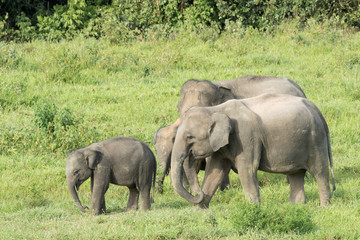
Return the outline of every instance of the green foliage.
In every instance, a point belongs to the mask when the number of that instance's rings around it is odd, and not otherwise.
[[[38,32],[40,37],[49,40],[57,40],[65,38],[71,38],[79,34],[81,30],[86,29],[92,16],[96,15],[94,6],[88,6],[84,0],[70,0],[66,6],[56,5],[54,7],[54,13],[50,15],[44,15],[46,16],[39,15],[37,21]]]
[[[230,218],[234,228],[240,233],[243,234],[254,231],[264,231],[269,234],[274,233],[289,233],[302,234],[310,232],[315,228],[309,211],[304,205],[293,205],[289,204],[281,205],[263,204],[261,207],[255,204],[245,203],[237,205],[233,213]]]
[[[72,149],[80,147],[86,144],[89,140],[93,141],[97,134],[96,130],[80,124],[80,119],[76,118],[70,110],[66,108],[63,109],[58,107],[52,102],[44,100],[38,102],[35,107],[34,112],[34,122],[36,126],[43,130],[42,134],[43,138],[37,140],[35,144],[41,144],[41,142],[46,143],[43,145],[47,145],[47,150],[56,151],[63,151],[67,149]]]
[[[15,33],[19,38],[20,41],[28,41],[36,37],[35,27],[31,24],[31,20],[22,12],[19,16],[16,17],[16,27],[18,27],[18,30],[15,31]]]
[[[42,129],[50,134],[54,134],[58,128],[62,128],[65,130],[69,129],[69,127],[75,125],[75,118],[69,109],[58,109],[54,103],[44,100],[38,102],[35,107],[34,112],[34,122],[36,126]]]
[[[42,129],[51,133],[55,132],[54,131],[54,121],[56,113],[57,110],[55,105],[46,101],[45,101],[38,103],[35,109],[34,114],[34,122],[36,126]]]
[[[43,152],[62,152],[77,148],[83,147],[97,140],[99,134],[95,127],[92,127],[82,122],[81,117],[75,116],[73,112],[67,108],[60,108],[52,101],[40,99],[34,103],[33,123],[25,126],[13,126],[0,130],[0,135],[1,143],[0,152],[9,153],[23,152],[27,149],[32,151]]]
[[[1,32],[0,39],[26,41],[39,38],[50,40],[71,39],[76,36],[83,35],[87,37],[106,38],[114,42],[148,38],[157,35],[167,37],[184,25],[200,32],[209,28],[218,33],[229,28],[254,28],[263,31],[273,31],[281,22],[297,19],[300,27],[304,27],[310,19],[314,19],[319,23],[329,19],[338,25],[359,28],[359,2],[355,0],[330,1],[324,0],[313,1],[309,0],[298,0],[286,1],[274,0],[270,1],[262,0],[249,1],[245,0],[182,0],[170,1],[166,0],[160,1],[151,0],[147,1],[139,0],[134,1],[126,0],[103,1],[99,0],[90,1],[80,0],[72,0],[46,1],[38,0],[34,2],[26,1],[21,5],[16,1],[5,1],[5,6],[0,9],[0,26]]]
[[[184,15],[185,21],[187,21],[192,27],[196,28],[200,25],[205,25],[209,26],[215,24],[216,24],[217,18],[216,5],[215,1],[211,0],[196,0],[198,1],[194,1],[194,4],[189,6],[189,7],[184,10]]]

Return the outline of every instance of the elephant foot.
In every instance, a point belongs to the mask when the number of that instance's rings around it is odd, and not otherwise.
[[[221,184],[220,189],[222,191],[229,190],[230,189],[230,185],[222,186]]]
[[[208,195],[205,194],[203,200],[204,201],[201,201],[198,205],[199,208],[202,209],[208,209],[209,207],[210,201],[212,197]]]
[[[229,175],[225,176],[221,183],[219,188],[220,188],[221,191],[229,190],[230,188],[230,184]]]
[[[101,215],[105,215],[106,214],[106,210],[102,209],[99,211],[94,210],[94,215],[96,216]]]
[[[320,204],[321,207],[327,206],[331,204],[330,200],[324,200],[326,201],[321,201]]]
[[[136,205],[132,206],[128,206],[125,210],[126,212],[131,211],[137,211],[138,210],[138,206]]]
[[[209,208],[209,204],[207,204],[199,203],[198,206],[200,209],[208,209]]]
[[[156,192],[159,194],[163,194],[163,186],[159,184],[156,184],[155,187]]]

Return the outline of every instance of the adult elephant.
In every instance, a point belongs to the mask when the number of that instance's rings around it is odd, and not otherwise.
[[[305,94],[298,84],[291,79],[272,76],[254,75],[247,75],[227,81],[222,81],[212,82],[205,80],[200,80],[191,79],[184,83],[181,90],[180,100],[177,107],[181,117],[189,108],[195,106],[214,106],[225,102],[231,99],[242,99],[257,96],[265,93],[282,94],[286,94],[306,98]]]
[[[227,81],[223,81],[211,82],[207,80],[198,80],[192,79],[185,82],[181,88],[180,100],[177,107],[181,117],[189,108],[196,106],[212,106],[220,104],[232,99],[240,99],[252,97],[265,93],[277,93],[288,94],[301,97],[306,98],[305,94],[298,84],[291,79],[272,76],[254,75],[247,75]],[[154,140],[155,150],[160,164],[159,169],[162,173],[157,179],[157,191],[161,193],[164,177],[168,174],[170,167],[170,162],[173,145],[177,130],[182,120],[177,119],[174,123],[166,127],[159,129],[155,134]],[[199,169],[189,169],[186,161],[185,164],[185,171],[193,191],[197,190],[194,186],[193,182],[196,177],[196,173]],[[225,189],[229,183],[228,177],[221,186],[221,189]],[[195,166],[203,165],[198,163]],[[206,160],[197,160],[203,162]]]
[[[335,186],[329,132],[327,124],[323,116],[317,107],[307,99],[283,94],[276,95],[272,94],[265,94],[257,97],[240,100],[231,100],[219,105],[211,107],[193,107],[181,117],[182,122],[178,129],[171,159],[171,176],[173,185],[176,192],[191,203],[200,203],[199,207],[208,208],[211,199],[224,176],[229,173],[231,167],[236,168],[246,197],[250,202],[260,202],[259,187],[257,177],[257,170],[274,173],[281,173],[288,176],[290,184],[290,199],[291,203],[305,202],[304,183],[304,177],[307,170],[316,179],[320,195],[320,206],[330,204],[331,192],[329,182],[329,160],[333,179],[333,191]],[[196,197],[192,195],[180,184],[181,173],[185,159],[191,155],[196,159],[210,158],[206,166],[204,179],[201,190]],[[194,182],[199,188],[198,181]]]

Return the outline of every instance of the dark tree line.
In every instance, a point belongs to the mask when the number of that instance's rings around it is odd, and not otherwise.
[[[25,41],[37,38],[56,40],[63,38],[71,38],[81,33],[86,36],[93,37],[111,36],[115,38],[125,39],[137,34],[144,34],[149,29],[153,31],[160,28],[165,34],[182,25],[192,26],[198,29],[205,27],[212,27],[220,32],[232,24],[243,27],[252,27],[261,30],[268,30],[289,19],[295,19],[304,24],[311,18],[319,22],[332,18],[341,24],[358,29],[360,28],[360,13],[358,0],[291,0],[287,1],[279,0],[47,0],[0,0],[0,39]]]

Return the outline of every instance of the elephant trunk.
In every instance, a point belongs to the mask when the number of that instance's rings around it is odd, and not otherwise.
[[[202,191],[200,190],[198,191],[199,195],[195,197],[187,191],[184,187],[182,182],[183,168],[184,161],[188,156],[187,152],[182,150],[177,146],[185,146],[178,141],[182,141],[178,137],[175,141],[174,147],[171,159],[171,176],[172,182],[175,192],[188,201],[188,202],[196,204],[200,203],[203,199],[204,195]],[[192,169],[187,169],[190,171],[195,171],[197,170],[190,168]],[[199,184],[198,181],[195,181],[195,184]],[[200,187],[198,186],[195,188],[200,189]]]
[[[203,161],[201,160],[196,160],[192,157],[194,156],[189,156],[189,157],[185,159],[183,164],[184,172],[189,183],[191,188],[191,191],[194,192],[198,193],[201,192],[201,188],[199,183],[197,175],[199,170],[199,161]]]
[[[82,205],[79,199],[77,192],[75,188],[75,186],[74,182],[73,182],[68,179],[67,178],[67,182],[68,188],[71,194],[73,199],[74,199],[76,205],[80,211],[85,212],[85,209]]]

